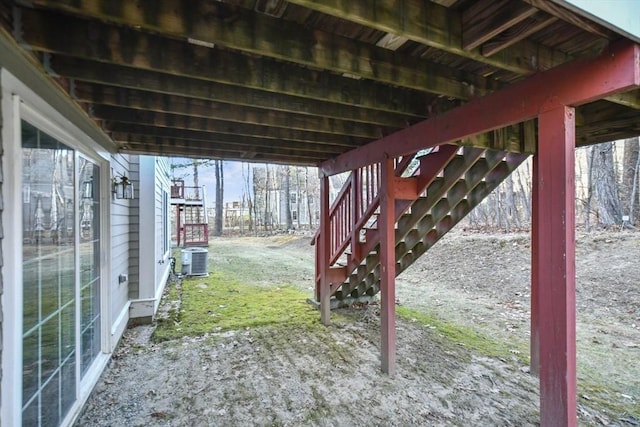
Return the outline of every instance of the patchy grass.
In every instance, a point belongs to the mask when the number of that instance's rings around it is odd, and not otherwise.
[[[179,313],[159,322],[153,336],[156,342],[188,336],[197,336],[212,332],[252,328],[264,326],[276,326],[280,327],[293,326],[314,327],[318,325],[319,313],[306,302],[307,294],[290,286],[276,286],[268,288],[243,284],[214,272],[209,277],[184,279],[182,283],[182,295]]]
[[[493,340],[473,329],[468,327],[447,322],[437,318],[429,314],[402,306],[398,306],[395,311],[399,317],[409,321],[414,321],[432,329],[438,334],[446,340],[442,342],[446,342],[464,346],[482,355],[489,357],[503,358],[508,357],[515,357],[525,364],[529,363],[527,352],[522,348],[516,348],[513,346],[509,346],[504,343]]]

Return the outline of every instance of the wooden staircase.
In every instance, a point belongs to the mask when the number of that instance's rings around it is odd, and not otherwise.
[[[204,186],[195,187],[193,186],[185,186],[184,180],[180,179],[174,179],[171,188],[172,221],[174,225],[172,233],[172,240],[178,247],[197,246],[208,246],[209,235],[208,234],[208,218],[206,208],[206,195]]]
[[[517,154],[494,150],[452,145],[442,145],[430,151],[426,150],[411,156],[395,159],[395,241],[396,277],[430,248],[476,206],[529,156],[525,154]],[[365,295],[373,296],[380,291],[380,232],[377,226],[380,209],[380,164],[375,164],[353,171],[329,210],[329,266],[327,274],[332,296],[340,301],[349,296],[356,298]],[[316,247],[316,299],[320,301],[320,285],[322,272],[319,240],[322,236],[318,232],[314,240]]]

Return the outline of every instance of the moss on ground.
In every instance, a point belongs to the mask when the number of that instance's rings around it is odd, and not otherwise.
[[[205,278],[190,278],[182,281],[181,307],[178,314],[159,321],[152,337],[156,342],[188,336],[199,336],[207,333],[267,326],[301,326],[314,327],[318,325],[319,313],[306,302],[306,294],[290,286],[276,286],[268,288],[242,284],[216,272]]]
[[[527,355],[524,349],[518,348],[493,340],[471,328],[450,323],[437,318],[429,314],[425,313],[402,306],[397,306],[396,311],[398,317],[411,321],[415,321],[425,326],[432,328],[437,333],[444,338],[442,344],[454,344],[461,345],[484,356],[501,358],[510,357],[517,357],[522,363],[529,364]]]

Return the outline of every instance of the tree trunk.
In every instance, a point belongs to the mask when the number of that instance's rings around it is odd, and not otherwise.
[[[623,166],[622,175],[621,196],[623,207],[623,213],[629,216],[629,221],[632,225],[635,217],[635,213],[638,212],[639,206],[638,201],[634,193],[634,183],[636,182],[637,170],[637,165],[639,157],[640,147],[640,139],[636,137],[625,140],[624,145]]]
[[[258,205],[259,201],[258,196],[258,184],[256,176],[256,170],[257,169],[253,168],[253,221],[254,219],[253,228],[257,236],[258,228]]]
[[[311,199],[312,201],[311,194],[309,184],[309,170],[307,166],[305,169],[305,191],[307,199],[308,218],[309,228],[311,231],[313,228],[313,218],[314,212],[312,212],[311,205]]]
[[[284,200],[285,217],[286,221],[286,226],[287,230],[293,229],[293,223],[291,209],[291,180],[290,178],[291,170],[290,166],[284,166]]]
[[[253,206],[251,194],[250,175],[251,175],[250,170],[250,166],[251,165],[247,164],[247,171],[245,177],[244,167],[242,164],[241,166],[245,188],[244,191],[246,195],[247,199],[247,204],[249,219],[248,227],[250,232],[253,230]],[[244,223],[244,218],[242,220]]]
[[[216,180],[216,201],[215,212],[214,235],[217,236],[222,236],[223,220],[223,202],[224,198],[223,195],[224,185],[223,160],[216,160],[214,163],[215,176]]]
[[[298,167],[295,168],[296,178],[296,209],[297,213],[296,217],[297,227],[298,231],[301,227],[301,222],[300,217],[302,213],[302,193],[300,183],[301,185],[300,178],[300,171]]]
[[[608,142],[592,146],[593,166],[593,177],[600,224],[606,227],[622,223],[622,211],[618,194],[618,186],[614,166],[613,143]]]
[[[266,173],[265,182],[265,194],[264,217],[264,226],[266,232],[269,228],[269,222],[270,204],[269,195],[270,185],[269,166],[267,163],[265,166],[265,175]]]

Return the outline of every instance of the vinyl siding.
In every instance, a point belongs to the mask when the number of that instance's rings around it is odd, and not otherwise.
[[[122,274],[131,275],[130,237],[131,221],[130,208],[133,201],[112,198],[111,203],[111,282],[110,286],[111,308],[111,317],[113,320],[117,319],[124,307],[127,305],[129,297],[129,284],[130,280],[120,283],[118,278]],[[111,161],[112,176],[130,176],[131,156],[127,155],[117,154],[112,156]]]

